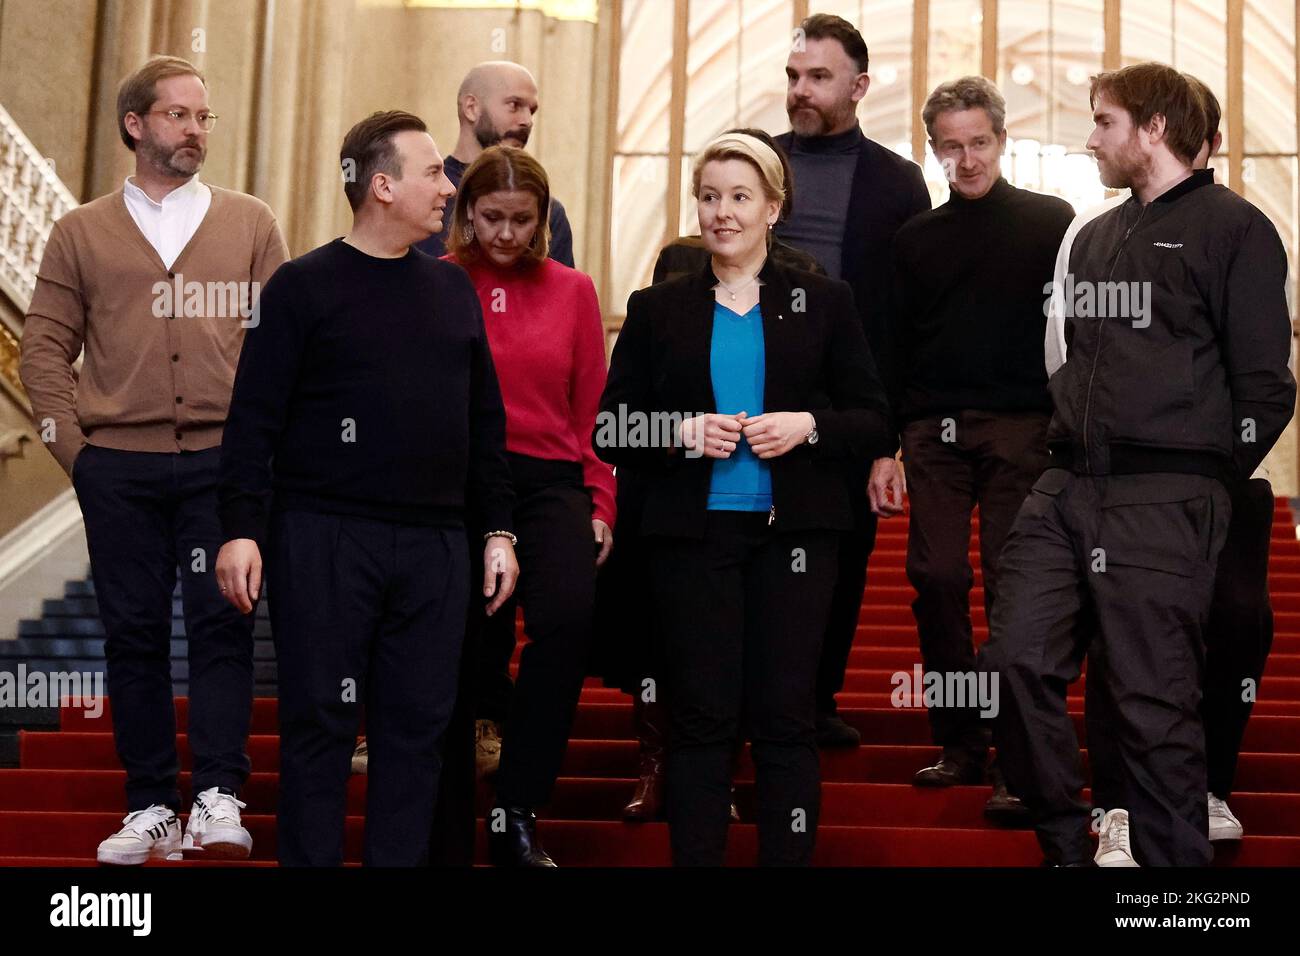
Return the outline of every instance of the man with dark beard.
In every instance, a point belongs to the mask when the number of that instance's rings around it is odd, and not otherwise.
[[[133,864],[190,853],[229,858],[248,857],[252,840],[241,822],[238,792],[251,770],[246,750],[253,696],[253,619],[226,605],[213,572],[223,533],[217,518],[216,477],[235,370],[258,291],[288,254],[271,209],[251,196],[198,181],[215,119],[202,73],[177,57],[155,57],[120,85],[117,102],[118,133],[135,157],[135,170],[120,189],[77,208],[56,223],[48,240],[25,327],[20,372],[47,447],[72,478],[83,515],[99,613],[103,622],[114,739],[126,776],[128,815],[121,830],[99,845],[100,863]],[[193,807],[182,839],[171,665],[172,595],[179,567],[189,658],[188,738],[193,755]],[[73,365],[84,345],[85,357],[79,376]]]
[[[931,207],[930,197],[919,166],[863,135],[855,111],[869,88],[868,49],[862,35],[846,20],[831,14],[815,14],[802,22],[787,62],[787,109],[792,131],[775,138],[788,155],[801,198],[789,218],[777,223],[776,237],[815,258],[830,277],[848,282],[875,362],[888,386],[895,375],[889,332],[892,244],[896,232],[909,218]],[[854,529],[841,536],[836,584],[822,648],[817,681],[817,740],[821,746],[858,746],[860,733],[838,715],[835,695],[842,690],[866,583],[867,563],[875,542],[877,518],[902,514],[905,485],[893,446],[871,450],[875,464],[854,462],[845,466],[854,510]]]
[[[477,65],[466,74],[457,96],[459,135],[454,151],[444,159],[446,175],[458,189],[464,170],[486,149],[497,144],[524,148],[527,144],[539,105],[537,85],[531,73],[521,65],[508,61],[488,61]],[[549,213],[550,241],[549,257],[569,267],[574,267],[572,230],[563,205],[552,196]],[[436,257],[446,253],[444,235],[436,233],[416,246],[420,250]],[[446,210],[446,223],[451,221],[455,199],[453,195]]]

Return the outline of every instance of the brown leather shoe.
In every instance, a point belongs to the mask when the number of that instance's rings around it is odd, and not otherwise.
[[[656,821],[661,818],[664,801],[664,766],[662,752],[641,750],[639,777],[633,797],[623,810],[624,821],[635,823]]]
[[[946,787],[961,785],[975,785],[983,782],[984,774],[980,765],[959,761],[945,754],[935,764],[921,769],[913,776],[913,786]]]
[[[648,822],[661,819],[663,814],[665,778],[664,719],[663,707],[656,703],[644,703],[638,695],[634,700],[634,718],[635,732],[640,744],[639,753],[639,779],[631,801],[624,809],[623,816],[626,822]]]
[[[992,793],[985,805],[984,816],[991,821],[1005,825],[1023,827],[1031,824],[1031,815],[1025,804],[1008,790],[1005,780],[996,764],[988,770],[988,777],[992,787]]]

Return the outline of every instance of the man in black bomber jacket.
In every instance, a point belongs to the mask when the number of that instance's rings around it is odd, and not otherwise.
[[[1224,483],[1251,475],[1293,415],[1296,386],[1288,367],[1290,326],[1285,294],[1286,256],[1275,228],[1260,210],[1190,166],[1205,137],[1205,110],[1185,78],[1167,66],[1148,62],[1094,78],[1091,95],[1096,127],[1089,141],[1107,187],[1133,189],[1133,198],[1084,227],[1073,246],[1067,311],[1068,361],[1049,382],[1056,409],[1048,434],[1052,463],[1024,503],[1002,556],[1003,599],[997,606],[981,665],[1000,677],[1002,695],[996,742],[1008,781],[1030,808],[1049,864],[1087,866],[1093,856],[1075,733],[1066,706],[1067,685],[1079,677],[1082,654],[1089,656],[1089,698],[1100,681],[1110,717],[1107,740],[1089,740],[1091,757],[1112,784],[1117,806],[1101,808],[1096,864],[1102,866],[1203,865],[1210,861],[1204,733],[1199,715],[1203,638],[1218,556],[1226,535],[1231,505]]]

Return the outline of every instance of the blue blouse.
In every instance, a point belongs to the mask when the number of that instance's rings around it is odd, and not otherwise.
[[[710,361],[712,383],[717,412],[721,414],[737,414],[743,410],[749,418],[762,414],[765,379],[765,347],[761,310],[757,304],[742,316],[715,302]],[[770,464],[757,457],[742,436],[728,459],[714,459],[707,506],[708,510],[727,511],[767,512],[772,506]]]

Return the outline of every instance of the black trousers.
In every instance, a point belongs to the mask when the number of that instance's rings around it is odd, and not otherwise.
[[[577,462],[551,461],[511,454],[509,458],[516,497],[514,516],[520,576],[515,595],[490,618],[477,618],[489,647],[515,643],[516,604],[522,606],[527,645],[522,649],[518,674],[505,719],[500,765],[495,785],[499,805],[536,808],[549,803],[560,770],[586,672],[595,600],[596,552],[591,521],[591,497],[583,486],[581,465]]]
[[[173,594],[179,569],[190,667],[188,737],[194,760],[193,792],[219,785],[238,792],[251,770],[246,752],[253,698],[253,615],[242,615],[220,595],[215,576],[216,557],[223,541],[215,496],[220,448],[174,454],[133,452],[87,445],[75,460],[73,481],[82,511],[100,616],[106,632],[107,681],[117,753],[127,775],[126,794],[130,812],[160,803],[181,810],[170,654]]]
[[[1000,681],[995,740],[1008,785],[1029,806],[1046,858],[1064,864],[1090,858],[1089,810],[1080,798],[1083,779],[1076,734],[1065,704],[1068,685],[1078,678],[1087,653],[1089,690],[1106,697],[1106,721],[1089,723],[1091,761],[1115,786],[1118,806],[1130,811],[1132,849],[1140,865],[1203,865],[1212,857],[1207,835],[1205,743],[1200,713],[1204,637],[1217,558],[1225,540],[1230,512],[1230,498],[1219,481],[1196,475],[1161,474],[1097,477],[1051,469],[1039,480],[1021,510],[1001,555],[1001,591],[980,663]]]
[[[442,751],[442,770],[439,776],[430,840],[428,864],[437,867],[471,867],[474,861],[476,826],[475,685],[473,668],[464,661],[474,651],[467,642],[462,657],[457,696],[452,716],[444,736]],[[481,569],[477,588],[471,585],[470,606],[481,611]],[[469,558],[471,568],[482,563],[482,548],[475,553],[472,540]]]
[[[785,531],[767,524],[767,513],[709,512],[703,539],[653,538],[652,594],[664,642],[671,730],[668,747],[667,798],[674,864],[720,866],[724,861],[729,815],[732,751],[743,726],[750,737],[756,773],[760,865],[808,865],[813,854],[820,803],[819,759],[815,741],[815,694],[817,670],[836,569],[838,533],[826,531]]]
[[[933,416],[906,424],[901,438],[910,505],[907,575],[917,594],[913,604],[924,670],[944,674],[973,674],[977,668],[970,609],[970,593],[974,579],[969,554],[972,510],[979,507],[979,543],[986,615],[991,619],[999,591],[999,557],[1020,506],[1047,463],[1046,431],[1050,416],[1039,413],[984,412],[967,410],[948,416]],[[952,759],[984,767],[991,730],[980,719],[978,705],[933,707],[928,710],[933,739]]]
[[[281,865],[337,866],[343,861],[347,785],[350,761],[364,704],[369,753],[364,861],[367,865],[412,866],[426,861],[441,763],[440,742],[453,712],[468,596],[467,546],[462,529],[413,526],[346,516],[290,511],[273,514],[266,562],[271,619],[278,658],[281,753],[278,855]]]
[[[1217,566],[1211,605],[1205,633],[1205,666],[1201,713],[1205,730],[1208,791],[1226,800],[1231,794],[1241,743],[1272,644],[1273,618],[1268,589],[1268,564],[1274,506],[1273,491],[1267,479],[1253,479],[1236,486],[1231,493],[1231,518]],[[1092,792],[1094,807],[1124,807],[1122,782],[1109,777],[1107,771],[1119,764],[1106,749],[1113,741],[1104,729],[1113,724],[1104,682],[1090,680],[1087,685],[1088,738],[1093,761]]]
[[[1232,497],[1232,517],[1218,564],[1206,638],[1205,682],[1202,714],[1205,725],[1209,791],[1226,800],[1231,794],[1242,740],[1273,641],[1274,621],[1269,597],[1268,566],[1274,508],[1273,490],[1267,479],[1253,479],[1240,486]],[[1252,682],[1255,693],[1245,694],[1247,682]]]
[[[480,639],[474,645],[473,658],[467,665],[474,684],[477,702],[475,710],[475,719],[487,719],[503,726],[509,713],[514,684],[509,671],[509,664],[514,652],[517,641],[513,626],[507,629],[503,627],[480,627]]]
[[[851,489],[855,504],[855,525],[853,530],[839,536],[838,562],[828,619],[818,670],[816,696],[818,713],[833,714],[837,711],[835,696],[843,689],[846,671],[860,616],[867,579],[868,562],[876,540],[878,517],[871,511],[863,494],[867,478],[863,476]]]

